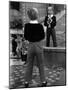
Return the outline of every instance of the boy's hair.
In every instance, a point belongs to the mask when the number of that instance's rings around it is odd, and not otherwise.
[[[51,5],[47,7],[47,14],[48,16],[48,11],[50,8],[53,12],[54,15],[54,10],[53,5],[52,7]]]
[[[53,7],[51,6],[49,6],[48,9],[52,9],[53,11]]]
[[[51,4],[49,4],[47,8],[54,10],[53,9],[53,5]]]
[[[38,17],[38,12],[37,8],[31,8],[33,9],[29,9],[27,12],[28,16],[30,20],[36,20]]]

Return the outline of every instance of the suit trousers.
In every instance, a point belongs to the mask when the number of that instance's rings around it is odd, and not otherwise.
[[[50,45],[50,36],[52,36],[53,44],[54,47],[57,47],[56,36],[55,29],[51,29],[47,28],[47,33],[46,42],[46,46],[49,47]]]
[[[27,63],[25,73],[25,80],[26,82],[30,82],[32,79],[33,66],[35,58],[33,57],[36,57],[36,61],[39,69],[40,77],[41,82],[44,82],[45,80],[44,66],[44,60],[43,49],[40,43],[38,42],[34,42],[36,43],[30,43],[28,49],[27,59]]]

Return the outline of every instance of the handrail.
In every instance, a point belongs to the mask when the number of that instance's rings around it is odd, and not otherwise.
[[[45,51],[52,52],[59,52],[66,53],[66,48],[64,47],[47,47],[43,46],[43,50]]]

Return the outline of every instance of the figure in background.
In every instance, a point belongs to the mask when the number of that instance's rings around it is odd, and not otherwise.
[[[16,40],[17,44],[17,48],[16,49],[18,58],[19,58],[24,62],[26,62],[23,64],[26,64],[27,52],[27,47],[24,37],[23,39],[23,35],[17,34],[17,39]]]
[[[16,38],[13,36],[12,37],[12,52],[13,56],[17,55],[17,54],[16,50],[17,46]]]
[[[54,47],[57,47],[56,34],[55,30],[56,22],[56,16],[54,15],[53,8],[52,6],[49,6],[47,12],[47,16],[45,18],[44,24],[46,28],[47,26],[46,35],[47,35],[46,38],[46,46],[49,47],[50,45],[50,36],[52,36],[53,44]]]
[[[17,43],[17,50],[16,48],[18,58],[21,58],[21,54],[22,48],[22,39],[20,35],[18,33],[17,36],[17,41],[16,39]]]

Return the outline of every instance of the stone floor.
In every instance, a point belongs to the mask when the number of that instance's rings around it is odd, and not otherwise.
[[[19,61],[15,60],[15,61],[13,59],[13,62],[15,62],[14,64],[10,65],[10,79],[9,77],[10,83],[10,88],[14,88],[12,89],[19,88],[24,88],[24,84],[23,86],[24,80],[24,75],[26,67],[26,63],[25,66],[23,61],[21,64],[21,60]],[[50,68],[46,68],[48,67],[44,66],[45,70],[45,79],[46,79],[48,83],[47,82],[47,86],[61,86],[65,85],[66,81],[65,83],[65,74],[66,76],[65,71],[62,67]],[[38,87],[40,84],[40,80],[39,71],[37,67],[35,65],[33,69],[33,74],[32,81],[29,86],[30,87]]]

